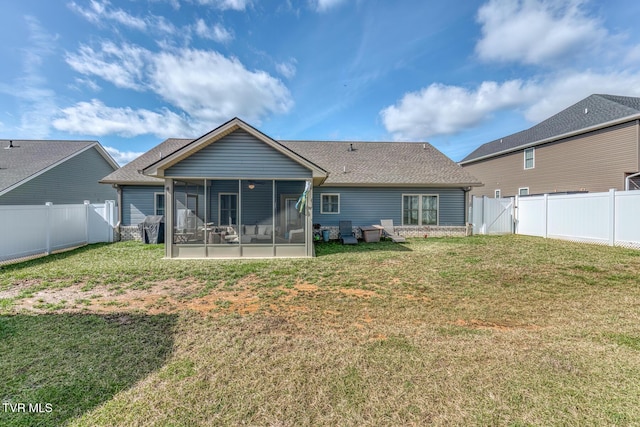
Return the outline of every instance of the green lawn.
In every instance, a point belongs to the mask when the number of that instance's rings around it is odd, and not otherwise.
[[[640,251],[515,236],[477,238],[413,239],[402,245],[385,242],[346,247],[332,243],[318,245],[315,259],[219,261],[163,260],[163,247],[126,243],[89,246],[75,251],[0,268],[0,426],[62,425],[144,425],[183,426],[212,425],[524,425],[640,425]],[[18,403],[42,405],[42,413],[12,412]]]

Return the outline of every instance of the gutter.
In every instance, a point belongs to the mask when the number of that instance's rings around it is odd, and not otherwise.
[[[540,140],[510,148],[475,158],[466,161],[462,161],[458,163],[460,166],[495,157],[504,154],[520,151],[520,150],[548,143],[589,132],[640,119],[640,114],[633,114],[635,115],[628,116],[618,119],[581,129],[554,136]]]

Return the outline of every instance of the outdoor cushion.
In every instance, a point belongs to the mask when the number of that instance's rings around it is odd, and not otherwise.
[[[269,236],[272,234],[271,229],[272,231],[272,226],[270,225],[263,225],[259,224],[257,227],[257,235],[265,235]]]

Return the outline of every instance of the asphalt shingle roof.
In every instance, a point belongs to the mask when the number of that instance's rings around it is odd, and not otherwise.
[[[483,144],[464,158],[461,163],[467,162],[506,151],[514,150],[520,147],[565,134],[581,130],[626,117],[640,114],[640,98],[601,94],[594,94],[584,99],[530,128],[496,140]]]
[[[13,148],[7,148],[11,140],[0,140],[0,192],[31,177],[36,174],[97,143],[96,141],[86,141],[24,140],[13,140]]]
[[[283,145],[328,171],[329,175],[324,185],[334,185],[367,184],[378,185],[425,184],[434,185],[479,184],[478,180],[428,143],[376,142],[308,141],[278,141]]]
[[[455,185],[480,185],[478,180],[428,143],[371,142],[315,141],[277,141],[282,145],[327,171],[329,175],[324,185],[412,185],[423,184],[448,186]],[[137,172],[160,160],[160,156],[165,157],[185,146],[194,140],[172,138],[165,141],[128,164],[104,178],[101,182],[110,183],[131,184],[135,183],[162,184],[163,180],[143,175]],[[351,145],[354,150],[350,151]]]
[[[155,184],[163,184],[165,180],[144,175],[140,173],[143,169],[169,155],[190,143],[194,139],[189,139],[169,138],[163,142],[104,178],[99,182],[106,183],[124,183]]]

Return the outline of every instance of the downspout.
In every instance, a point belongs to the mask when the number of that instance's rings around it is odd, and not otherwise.
[[[464,220],[466,230],[464,234],[468,234],[469,220],[469,195],[472,188],[470,187],[464,187],[462,188],[464,195]]]

